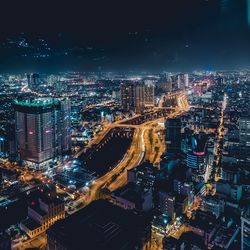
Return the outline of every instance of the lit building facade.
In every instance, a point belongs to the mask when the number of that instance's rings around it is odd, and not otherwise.
[[[146,80],[145,83],[145,106],[148,107],[154,107],[154,91],[155,87],[153,81],[149,80]]]
[[[33,89],[39,86],[40,78],[39,79],[39,75],[38,73],[34,73],[32,74],[27,74],[27,79],[28,87],[31,89]]]
[[[178,89],[185,90],[183,89],[188,88],[189,84],[189,75],[187,74],[179,74],[177,77],[177,83]]]
[[[172,219],[175,217],[175,199],[174,195],[170,194],[166,192],[159,192],[159,208],[162,213],[166,215]]]
[[[134,92],[134,88],[133,84],[128,84],[125,83],[121,84],[121,106],[123,110],[128,111],[132,110],[133,108],[133,100]]]
[[[31,101],[17,102],[15,103],[16,133],[16,137],[19,155],[21,160],[22,160],[27,164],[36,168],[47,167],[50,162],[71,149],[70,120],[70,101],[67,99],[63,100],[53,99],[36,99]]]
[[[141,113],[144,110],[145,106],[145,85],[140,83],[125,83],[121,84],[121,105],[123,110],[128,111],[133,111],[137,113]]]
[[[250,117],[248,116],[244,117],[241,117],[239,122],[240,138],[240,143],[243,148],[246,152],[248,155],[250,152]]]
[[[199,175],[204,175],[206,170],[206,154],[207,138],[205,134],[201,133],[199,134],[197,134],[192,137],[192,144],[191,148],[192,148],[187,154],[187,167],[191,169]]]
[[[206,212],[210,212],[210,213],[215,215],[217,219],[223,212],[224,214],[225,201],[219,197],[215,196],[208,196],[202,200],[201,206],[201,210],[205,211]]]
[[[20,223],[20,226],[22,230],[23,230],[32,238],[44,232],[57,221],[65,218],[65,212],[64,203],[61,201],[57,199],[44,199],[39,198],[38,202],[33,202],[28,208],[28,217]]]
[[[192,169],[198,170],[199,172],[199,173],[203,174],[205,170],[205,152],[201,152],[190,151],[187,155],[187,166]]]
[[[140,113],[143,112],[143,111],[145,107],[145,85],[141,84],[136,84],[135,89],[135,94],[134,98],[135,102],[134,104],[135,110],[136,113]]]

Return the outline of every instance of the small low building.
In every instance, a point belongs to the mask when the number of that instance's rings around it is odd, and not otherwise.
[[[142,188],[143,187],[138,186],[133,183],[130,183],[125,186],[115,191],[111,194],[111,202],[116,205],[125,209],[134,209],[138,211],[148,211],[152,209],[153,207],[153,197],[151,189],[147,190]]]
[[[40,198],[36,201],[32,201],[28,208],[28,217],[22,221],[21,220],[20,227],[23,231],[24,231],[32,238],[44,232],[52,225],[58,220],[65,218],[65,213],[64,204],[61,200],[57,199],[48,198],[42,197],[44,198]]]

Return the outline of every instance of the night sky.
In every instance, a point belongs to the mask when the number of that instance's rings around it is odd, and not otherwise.
[[[1,9],[0,60],[0,72],[39,71],[53,72],[66,70],[89,71],[140,71],[159,72],[163,70],[170,71],[188,71],[196,69],[212,70],[221,69],[236,69],[250,66],[250,0],[189,0],[141,1],[137,0],[131,1],[86,1],[79,2],[69,1],[65,4],[59,1],[55,4],[45,4],[41,1],[33,1],[33,5],[19,0],[17,4],[10,3]]]

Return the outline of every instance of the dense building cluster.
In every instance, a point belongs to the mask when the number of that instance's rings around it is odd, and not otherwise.
[[[145,249],[239,249],[243,250],[250,249],[250,174],[250,71],[196,72],[190,73],[135,74],[99,73],[71,73],[49,74],[28,73],[24,75],[0,75],[0,178],[0,250],[37,248],[50,250],[61,249],[67,250],[92,249]]]

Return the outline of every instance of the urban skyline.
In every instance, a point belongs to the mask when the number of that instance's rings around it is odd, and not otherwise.
[[[250,0],[166,0],[153,2],[129,1],[83,1],[77,3],[28,4],[20,2],[10,7],[12,11],[9,16],[7,2],[3,6],[0,39],[0,250],[178,250],[250,250],[250,33]]]

